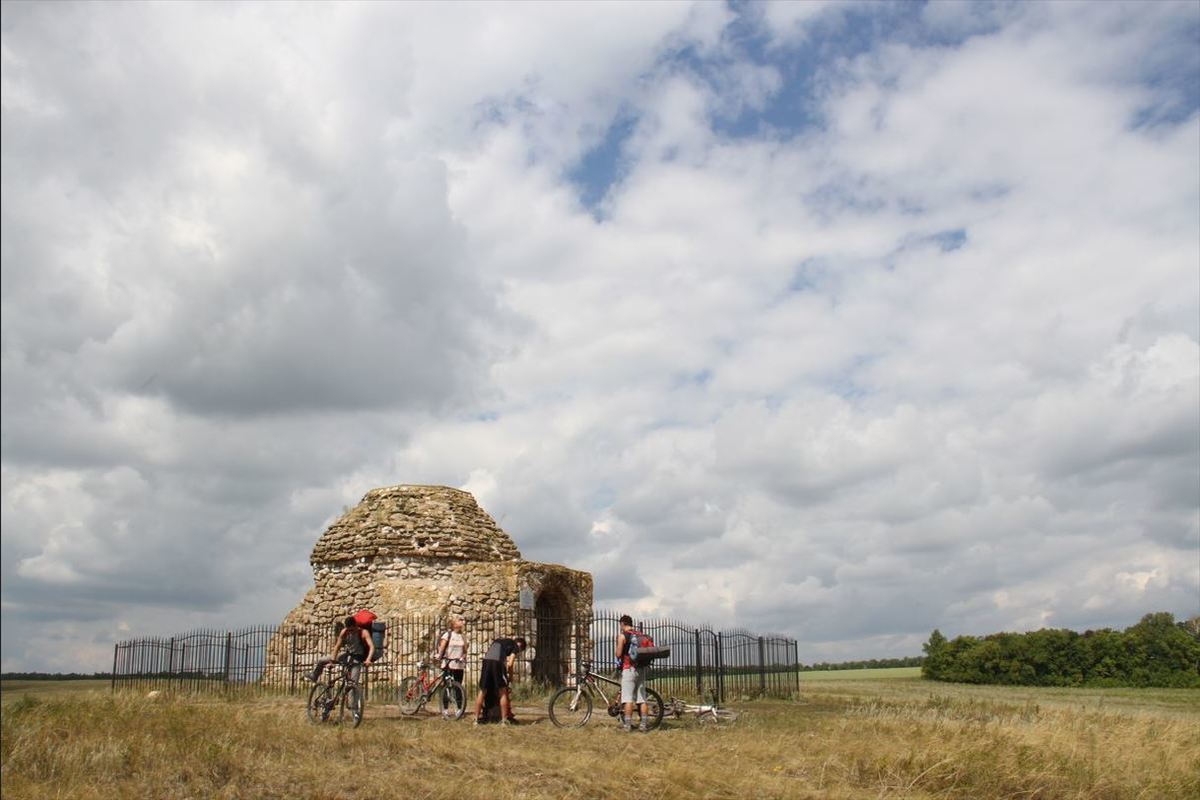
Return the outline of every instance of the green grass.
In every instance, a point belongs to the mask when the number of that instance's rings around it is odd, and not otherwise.
[[[0,681],[0,702],[7,703],[30,694],[41,696],[63,694],[71,694],[101,690],[108,690],[111,684],[109,679],[80,679],[78,680],[6,680]]]
[[[897,668],[873,668],[819,671],[805,671],[800,673],[801,686],[810,681],[871,680],[883,680],[901,678],[919,678],[921,673],[921,667],[899,667]]]

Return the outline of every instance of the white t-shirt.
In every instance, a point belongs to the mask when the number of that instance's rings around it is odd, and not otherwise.
[[[444,654],[445,658],[449,659],[449,669],[465,669],[464,656],[467,643],[465,637],[462,633],[455,631],[447,631],[441,635],[440,641],[445,642],[448,640]]]

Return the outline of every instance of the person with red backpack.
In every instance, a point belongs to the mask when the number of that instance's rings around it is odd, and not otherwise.
[[[639,731],[648,732],[647,722],[649,714],[645,689],[645,673],[649,667],[639,668],[631,656],[644,639],[649,641],[642,632],[634,628],[632,618],[628,615],[621,615],[620,620],[621,633],[617,638],[615,653],[621,667],[621,696],[624,704],[622,726],[625,731],[632,731],[632,717],[635,703],[640,705],[641,719]]]
[[[371,624],[376,618],[371,611],[361,611],[354,615],[346,617],[341,626],[331,656],[319,659],[309,677],[310,681],[316,682],[327,665],[340,659],[350,670],[351,679],[357,681],[361,675],[363,664],[375,660],[375,646],[371,632]]]

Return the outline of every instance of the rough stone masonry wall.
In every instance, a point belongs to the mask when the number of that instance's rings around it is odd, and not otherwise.
[[[516,561],[521,555],[514,542],[478,504],[470,493],[446,487],[401,485],[370,490],[358,505],[348,511],[328,528],[312,550],[311,561],[314,565],[335,563],[360,558],[446,558],[470,561]]]
[[[518,601],[517,573],[524,562],[467,562],[447,559],[393,558],[389,559],[365,559],[322,565],[316,569],[315,584],[298,607],[285,618],[284,625],[331,624],[360,608],[369,608],[382,617],[418,615],[441,617],[461,614],[469,620],[487,617],[515,608]]]
[[[557,591],[570,606],[569,614],[590,614],[593,592],[591,574],[559,566],[524,561],[492,563],[416,558],[360,560],[323,566],[316,571],[316,583],[303,600],[283,621],[284,625],[334,624],[338,620],[360,608],[370,608],[382,617],[421,615],[443,618],[461,614],[468,622],[490,618],[518,610],[521,590],[526,589],[535,597],[544,591]]]
[[[390,640],[389,650],[406,662],[421,658],[427,636],[457,614],[465,618],[469,635],[478,643],[497,635],[521,634],[533,641],[537,631],[532,607],[522,608],[522,596],[541,599],[550,616],[590,617],[593,595],[592,575],[564,567],[523,561],[515,543],[475,501],[469,493],[447,487],[403,485],[370,490],[360,503],[331,524],[311,551],[315,585],[284,620],[279,636],[296,626],[331,631],[338,620],[361,608],[369,608],[383,619],[406,620],[418,617],[433,621],[429,632],[407,631],[407,641]],[[283,655],[283,638],[271,644],[272,663]],[[524,626],[517,630],[500,630],[515,623]]]

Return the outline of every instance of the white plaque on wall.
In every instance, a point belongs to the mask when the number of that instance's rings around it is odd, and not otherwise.
[[[526,586],[520,589],[519,602],[521,610],[532,610],[534,607],[534,598],[532,590]]]

